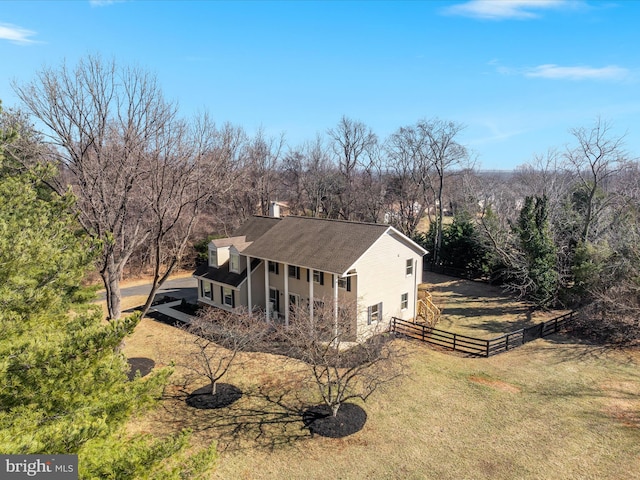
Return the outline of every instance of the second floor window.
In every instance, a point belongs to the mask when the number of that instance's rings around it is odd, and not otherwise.
[[[292,278],[300,279],[300,267],[292,265],[288,265],[288,276]]]
[[[406,276],[412,276],[413,274],[413,259],[407,259],[406,262]]]
[[[239,273],[239,266],[240,262],[239,261],[239,255],[235,254],[231,254],[230,256],[229,265],[229,270],[232,272]]]
[[[279,274],[279,269],[278,265],[280,265],[276,262],[269,261],[268,264],[268,271],[277,275]]]

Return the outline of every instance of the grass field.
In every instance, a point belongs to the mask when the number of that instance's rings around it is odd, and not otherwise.
[[[527,302],[518,300],[502,291],[499,287],[477,282],[426,272],[423,286],[432,294],[433,302],[442,312],[441,319],[435,327],[456,333],[481,338],[491,338],[553,318],[568,312],[567,310],[545,311],[536,311],[529,313],[530,306]]]
[[[190,377],[179,365],[160,407],[131,423],[131,431],[162,435],[186,427],[193,428],[195,443],[217,442],[220,459],[212,479],[398,479],[640,479],[640,353],[636,350],[608,350],[555,335],[489,359],[465,358],[434,350],[417,342],[398,339],[408,355],[407,376],[375,394],[363,405],[369,417],[362,431],[342,439],[311,437],[298,417],[303,407],[318,400],[313,391],[305,388],[303,366],[266,353],[245,353],[223,381],[237,385],[245,395],[231,406],[217,410],[198,410],[185,406],[185,395],[207,382]],[[149,357],[164,365],[174,359],[178,365],[190,361],[188,334],[145,318],[127,343],[124,352],[131,357]],[[496,318],[497,307],[487,307],[495,297],[490,293],[471,300],[491,318]],[[464,318],[461,305],[456,313]]]

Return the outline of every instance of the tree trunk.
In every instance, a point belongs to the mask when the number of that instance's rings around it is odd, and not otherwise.
[[[106,300],[108,312],[108,320],[114,320],[119,318],[121,314],[121,294],[119,282],[121,277],[116,273],[107,271],[102,274],[103,281],[106,289]]]
[[[338,412],[341,405],[341,403],[338,403],[331,405],[332,415],[334,417],[336,417]]]

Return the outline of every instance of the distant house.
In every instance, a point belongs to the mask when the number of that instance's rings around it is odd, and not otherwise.
[[[209,245],[209,262],[196,270],[194,275],[198,280],[200,303],[232,311],[243,307],[257,315],[264,315],[273,321],[288,323],[294,312],[312,315],[322,307],[334,313],[336,322],[340,321],[342,330],[355,339],[365,338],[378,327],[387,325],[391,316],[407,319],[415,318],[417,288],[422,270],[422,260],[425,250],[389,225],[350,222],[306,217],[289,216],[281,218],[256,216],[251,218],[228,238],[213,240]],[[346,304],[352,313],[345,318],[341,313]]]

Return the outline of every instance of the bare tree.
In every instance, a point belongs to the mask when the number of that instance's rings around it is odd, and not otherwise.
[[[328,135],[332,141],[331,146],[342,181],[340,196],[340,217],[346,220],[353,220],[353,214],[357,197],[355,184],[358,168],[369,164],[372,150],[377,144],[377,137],[366,125],[343,116],[336,127],[328,130]]]
[[[311,379],[324,403],[335,418],[343,402],[357,398],[365,400],[381,386],[390,382],[403,373],[403,355],[399,343],[394,341],[390,335],[380,332],[361,342],[346,341],[353,337],[351,330],[354,326],[355,312],[353,308],[343,304],[336,313],[332,302],[319,302],[314,307],[313,319],[306,308],[299,308],[293,313],[290,325],[279,327],[278,334],[283,340],[290,356],[306,363],[311,373]]]
[[[215,395],[217,383],[227,374],[231,366],[237,359],[239,353],[260,344],[267,329],[267,323],[257,322],[246,313],[240,312],[228,312],[213,308],[206,308],[199,313],[185,329],[190,335],[186,341],[195,346],[194,353],[183,366],[199,377],[205,377],[210,383],[209,395]]]
[[[368,157],[368,162],[363,164],[357,175],[355,185],[355,192],[357,195],[355,206],[358,221],[377,223],[384,220],[384,208],[386,205],[386,197],[387,189],[384,160],[380,149],[377,144],[371,147]]]
[[[228,159],[216,149],[218,132],[206,114],[190,125],[180,122],[173,122],[163,137],[163,143],[155,145],[149,153],[149,175],[146,187],[141,190],[149,214],[150,228],[149,246],[152,251],[153,276],[151,289],[142,311],[146,313],[151,305],[157,291],[180,262],[191,235],[195,223],[203,206],[210,198],[223,192],[232,184],[225,181],[228,169]],[[216,187],[211,186],[215,179]]]
[[[421,121],[415,126],[424,140],[423,144],[426,151],[426,157],[436,173],[435,178],[431,183],[435,198],[437,211],[435,227],[433,262],[438,264],[442,240],[444,209],[444,200],[443,195],[446,176],[450,174],[452,170],[460,169],[469,158],[467,149],[457,141],[457,137],[463,129],[463,125],[455,122],[436,119]]]
[[[303,186],[311,216],[318,217],[322,215],[331,218],[336,218],[339,207],[340,184],[338,171],[332,166],[327,149],[321,137],[317,136],[313,142],[306,143],[303,147],[303,151],[305,158],[304,169]]]
[[[388,187],[389,203],[389,221],[407,236],[413,236],[430,203],[433,203],[432,193],[429,187],[431,165],[426,160],[423,150],[423,139],[419,137],[415,127],[410,126],[400,128],[389,137],[385,144],[385,150],[387,154],[390,178]]]
[[[285,156],[283,160],[282,175],[282,181],[286,197],[281,200],[288,200],[289,204],[290,213],[294,215],[306,214],[306,205],[303,185],[304,177],[304,168],[305,158],[303,153],[299,150],[290,150]]]
[[[591,129],[583,128],[569,130],[577,142],[577,146],[572,149],[568,149],[565,154],[566,161],[573,167],[580,183],[580,193],[583,197],[582,220],[580,239],[583,243],[590,240],[593,235],[594,224],[609,205],[610,196],[604,197],[599,201],[598,194],[607,188],[609,179],[616,175],[625,164],[626,153],[623,149],[624,136],[613,136],[610,124],[598,118]]]
[[[267,138],[263,131],[259,130],[253,138],[248,138],[243,146],[242,159],[242,167],[236,180],[236,202],[244,219],[253,214],[268,215],[270,202],[278,198],[278,187],[277,176],[280,161],[285,142],[284,135],[274,138]]]
[[[18,95],[29,111],[47,127],[46,135],[56,150],[57,159],[63,170],[63,175],[55,187],[61,193],[70,183],[78,199],[79,221],[90,236],[102,242],[103,250],[99,262],[99,270],[105,285],[109,318],[119,318],[121,311],[120,280],[126,263],[133,252],[148,240],[151,230],[139,188],[151,175],[147,156],[151,146],[160,143],[168,125],[174,121],[177,113],[175,105],[164,100],[154,76],[137,68],[118,68],[114,61],[106,61],[99,57],[90,56],[81,60],[75,69],[70,71],[64,63],[59,69],[46,68],[39,72],[36,80],[23,86],[14,86]]]

